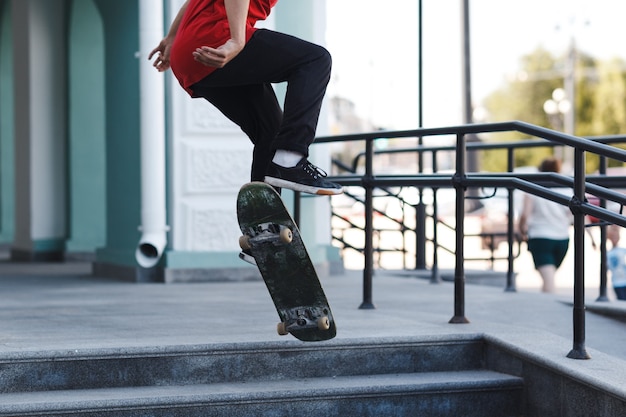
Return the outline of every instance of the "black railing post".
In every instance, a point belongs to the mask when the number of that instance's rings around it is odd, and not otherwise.
[[[573,349],[568,353],[567,357],[574,359],[589,359],[590,357],[585,348],[585,312],[584,263],[585,216],[580,207],[585,198],[585,168],[584,151],[579,149],[574,149],[574,195],[571,201],[570,208],[574,216],[574,296],[573,319]]]
[[[607,235],[607,227],[606,222],[601,221],[600,232],[600,282],[599,295],[596,301],[609,301],[607,294],[607,272],[608,268],[607,261],[607,249],[606,245]],[[606,175],[607,163],[606,157],[600,155],[599,168],[599,173],[602,175]],[[606,199],[600,197],[600,205],[602,208],[606,208]]]
[[[433,187],[432,190],[433,195],[432,210],[432,214],[433,234],[432,238],[433,250],[430,284],[437,284],[441,282],[438,265],[438,227],[439,223],[438,218],[438,212],[437,195],[438,187]],[[435,174],[438,171],[437,158],[437,151],[432,151],[432,169]],[[422,244],[426,245],[426,239]]]
[[[462,133],[457,134],[456,157],[456,171],[453,177],[453,185],[456,191],[456,225],[455,223],[456,233],[455,264],[454,283],[454,317],[448,322],[453,323],[467,323],[469,322],[465,316],[465,285],[464,262],[464,228],[465,206],[465,193],[464,180],[466,176],[465,162],[466,158],[466,152],[465,135]]]
[[[509,187],[507,188],[508,204],[507,240],[508,252],[508,262],[506,292],[516,292],[516,285],[514,269],[514,259],[513,248],[515,232],[515,220],[514,189]],[[507,151],[507,165],[509,173],[514,171],[514,149],[510,147]]]
[[[420,187],[418,191],[419,201],[415,207],[416,215],[416,223],[415,230],[416,246],[415,269],[426,269],[426,252],[425,248],[426,240],[426,206],[423,202],[423,188]]]
[[[373,158],[374,154],[373,149],[374,140],[370,139],[366,139],[366,146],[365,174],[362,180],[365,193],[365,232],[364,259],[363,284],[363,301],[359,308],[362,309],[376,309],[373,300],[373,275],[374,271],[373,228],[373,188]]]
[[[425,246],[426,240],[426,206],[423,201],[424,193],[424,189],[420,186],[418,189],[418,202],[415,207],[416,213],[416,223],[415,230],[416,246],[415,269],[426,269],[426,250]],[[424,157],[421,148],[418,152],[418,174],[423,173]],[[418,145],[420,149],[423,144],[423,139],[420,135],[418,138]]]
[[[607,276],[608,269],[607,260],[607,249],[606,245],[607,235],[607,225],[603,223],[600,226],[600,281],[599,294],[596,301],[601,302],[605,302],[609,301],[607,290],[607,285],[608,281]],[[605,207],[601,205],[603,208]]]

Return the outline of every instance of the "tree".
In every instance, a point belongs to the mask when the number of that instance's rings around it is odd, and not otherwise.
[[[603,62],[599,64],[597,69],[598,77],[601,81],[595,90],[594,105],[590,111],[592,118],[589,128],[589,133],[593,135],[603,135],[618,134],[626,132],[626,73],[624,70],[624,62],[619,59],[614,59],[608,62]]]
[[[588,136],[626,133],[626,74],[624,61],[617,59],[606,62],[599,62],[586,54],[579,54],[576,67],[575,128],[574,134],[578,136]],[[549,99],[556,88],[563,86],[567,57],[556,57],[542,47],[521,58],[521,70],[518,77],[486,98],[484,105],[491,121],[502,121],[519,120],[560,131],[564,126],[550,119],[542,107],[545,101]],[[552,153],[552,148],[530,148],[517,150],[515,154],[515,166],[536,165],[546,156]],[[484,153],[481,163],[484,169],[491,171],[506,171],[504,151],[489,151]],[[529,138],[515,132],[489,134],[484,140],[496,142],[511,140],[521,140]],[[587,171],[594,171],[597,167],[597,158],[588,157]]]
[[[532,53],[522,57],[521,62],[522,67],[517,76],[501,89],[496,91],[486,98],[484,104],[489,116],[490,121],[503,121],[518,120],[542,126],[549,126],[548,118],[543,109],[543,104],[550,96],[555,88],[562,85],[562,71],[556,71],[557,61],[547,50],[540,48]],[[515,156],[515,166],[536,165],[538,161],[551,152],[546,148],[529,148],[516,151]],[[480,164],[484,169],[490,171],[506,171],[505,163],[506,159],[505,150],[486,151]],[[515,132],[503,132],[489,135],[486,140],[496,142],[528,139],[525,135]]]

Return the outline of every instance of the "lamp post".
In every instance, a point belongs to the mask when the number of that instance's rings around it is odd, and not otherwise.
[[[564,89],[562,88],[556,88],[552,93],[551,98],[545,101],[543,106],[544,112],[548,115],[550,122],[557,130],[565,130],[565,117],[571,110],[571,103]]]
[[[573,134],[571,124],[573,108],[571,100],[569,99],[566,91],[562,88],[556,88],[552,93],[552,97],[544,102],[543,108],[548,117],[551,124],[557,130],[566,131],[564,133]],[[566,156],[563,148],[559,147],[555,151],[556,156],[565,163]]]
[[[567,53],[565,62],[564,87],[555,89],[553,93],[552,101],[557,103],[555,114],[560,114],[559,118],[562,131],[570,135],[575,135],[576,120],[576,75],[577,53],[576,32],[580,22],[575,15],[569,19],[570,29],[569,40],[567,48]],[[573,168],[574,164],[574,149],[567,148],[562,148],[561,155],[564,167]],[[544,109],[550,117],[549,109],[554,112],[554,108],[550,108],[551,104],[547,104],[550,100],[544,103]],[[589,25],[588,21],[582,22],[584,26]],[[546,111],[546,104],[550,107]]]

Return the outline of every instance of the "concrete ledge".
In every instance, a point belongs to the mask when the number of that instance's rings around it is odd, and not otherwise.
[[[528,416],[599,416],[622,417],[626,414],[626,373],[619,371],[626,369],[626,361],[595,351],[590,351],[593,360],[579,360],[567,358],[563,353],[569,341],[549,333],[535,331],[531,332],[517,331],[509,334],[485,335],[485,339],[488,345],[487,368],[521,377],[525,380],[526,399]]]

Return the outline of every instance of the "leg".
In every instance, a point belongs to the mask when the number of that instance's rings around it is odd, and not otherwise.
[[[542,265],[537,268],[542,278],[543,282],[542,291],[548,293],[553,293],[555,290],[555,277],[556,267],[553,265]]]
[[[230,91],[241,89],[247,90],[256,85],[263,85],[271,89],[270,83],[287,81],[287,89],[283,114],[277,130],[267,146],[267,139],[262,144],[254,139],[255,150],[260,149],[254,158],[253,179],[261,179],[259,174],[269,158],[278,150],[281,157],[287,152],[293,163],[285,164],[277,160],[271,163],[263,180],[276,187],[283,187],[314,194],[338,194],[342,192],[342,186],[323,179],[327,175],[307,161],[308,149],[314,138],[322,102],[330,76],[331,59],[327,51],[321,47],[294,37],[267,30],[258,30],[239,55],[223,68],[216,71],[193,86],[195,95],[205,97],[240,126],[252,138],[246,127],[252,116],[238,107],[237,100],[243,100],[252,105],[257,122],[262,124],[266,100],[241,96],[235,97],[229,96]],[[278,113],[274,108],[270,113]],[[273,90],[271,95],[275,101]],[[272,107],[279,105],[272,103]]]
[[[272,158],[274,152],[271,147],[272,143],[278,132],[282,118],[282,113],[272,87],[270,84],[260,84],[222,88],[214,88],[196,84],[193,88],[195,96],[202,97],[210,102],[232,121],[237,124],[250,139],[254,145],[251,177],[251,181],[263,181],[265,176],[268,165]]]
[[[543,282],[542,291],[545,292],[554,292],[555,288],[555,277],[556,267],[554,263],[553,248],[552,240],[540,238],[530,238],[528,241],[528,248],[531,253],[536,270],[540,273]]]
[[[268,30],[258,30],[239,55],[225,67],[216,71],[201,81],[196,85],[208,87],[228,87],[248,85],[287,82],[287,90],[284,105],[284,116],[272,148],[296,151],[308,157],[308,148],[314,139],[322,102],[330,78],[331,60],[329,53],[322,47],[291,36]]]

